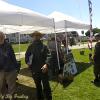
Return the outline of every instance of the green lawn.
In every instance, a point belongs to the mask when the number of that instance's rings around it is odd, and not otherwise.
[[[80,50],[72,50],[76,63],[78,71],[78,74],[75,76],[74,81],[68,84],[66,84],[66,86],[61,85],[63,84],[58,83],[55,81],[50,81],[50,83],[52,90],[53,100],[100,100],[100,85],[98,84],[99,85],[95,85],[90,81],[94,79],[93,71],[93,67],[92,65],[87,62],[89,62],[88,57],[88,55],[90,51],[87,49],[85,49],[85,53],[84,55],[80,55]],[[30,81],[25,80],[27,81],[24,80],[26,79],[22,79],[18,82],[20,89],[21,87],[21,91],[18,92],[24,93],[24,94],[29,96],[31,98],[28,100],[33,100],[33,97],[32,99],[34,92],[35,89],[33,83]],[[28,76],[28,72],[25,70],[27,69],[25,64],[24,59],[22,59],[22,66],[23,68],[21,74],[22,76],[22,74]],[[25,83],[26,81],[27,85],[26,87],[26,85],[22,85],[21,82]]]
[[[30,43],[26,43],[24,44],[20,44],[20,47],[19,44],[12,44],[12,46],[14,50],[14,52],[19,52],[19,46],[20,48],[21,53],[22,52],[26,51]],[[47,45],[47,41],[43,41],[44,44]]]
[[[77,66],[78,70],[78,74],[75,76],[74,81],[67,86],[63,88],[64,87],[60,84],[58,84],[58,85],[54,91],[53,94],[53,100],[100,100],[100,85],[98,86],[97,86],[92,83],[91,84],[91,80],[95,79],[94,78],[93,73],[93,67],[92,65],[87,62],[89,62],[88,58],[89,50],[87,49],[85,49],[85,55],[80,55],[80,50],[74,50],[72,51],[75,58],[75,59]],[[50,83],[53,84],[52,86],[51,84],[52,88],[54,85],[52,82]]]
[[[28,47],[29,43],[25,43],[27,44],[20,44],[20,50],[21,52],[26,51],[27,47]],[[13,44],[12,46],[14,50],[14,52],[19,52],[19,44]]]

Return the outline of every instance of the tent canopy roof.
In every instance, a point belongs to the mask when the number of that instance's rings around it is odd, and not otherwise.
[[[73,17],[67,15],[60,12],[55,11],[49,15],[50,18],[54,18],[55,22],[56,22],[55,25],[55,29],[65,28],[69,28],[82,29],[89,29],[90,25],[89,27],[89,24],[85,23],[82,21],[78,20]]]
[[[55,19],[55,23],[56,22],[60,21],[65,20],[73,22],[85,23],[84,22],[73,17],[60,12],[56,11],[53,12],[49,15],[47,15],[51,18],[54,18]]]
[[[2,0],[0,0],[0,24],[3,25],[22,25],[35,26],[50,27],[54,26],[53,25],[53,23],[52,19],[51,19],[44,15],[33,11],[28,9],[24,8],[14,5],[8,3]]]

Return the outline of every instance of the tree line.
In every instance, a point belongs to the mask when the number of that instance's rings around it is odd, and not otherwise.
[[[93,35],[93,37],[96,33],[100,33],[100,29],[98,28],[94,28],[92,29]],[[88,30],[85,34],[86,36],[90,36],[90,31]]]

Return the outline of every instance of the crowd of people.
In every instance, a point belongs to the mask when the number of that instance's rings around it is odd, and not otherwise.
[[[29,46],[25,54],[25,61],[31,71],[32,75],[33,78],[36,86],[37,94],[37,100],[44,100],[45,97],[45,100],[52,100],[52,96],[51,89],[49,82],[49,78],[48,73],[49,69],[52,69],[52,75],[54,76],[57,74],[62,73],[64,64],[63,58],[64,58],[63,52],[66,52],[66,41],[63,40],[63,43],[62,41],[64,48],[62,52],[61,47],[61,43],[58,38],[57,40],[58,40],[56,44],[55,39],[53,36],[51,39],[48,43],[48,47],[42,43],[41,39],[43,35],[40,32],[36,31],[32,33],[31,36],[33,40],[33,41]],[[18,69],[18,63],[15,56],[14,51],[11,45],[11,44],[6,41],[5,40],[5,36],[3,32],[0,32],[0,96],[4,96],[9,95],[7,96],[12,96],[12,100],[16,99],[14,97],[13,99],[16,88],[16,81],[17,73],[16,69]],[[100,80],[100,40],[100,35],[99,33],[96,37],[97,43],[95,47],[95,50],[93,58],[94,66],[94,75],[95,77],[94,82],[99,82]],[[57,53],[57,49],[58,47],[58,51],[60,68],[59,69],[58,62]],[[9,98],[4,98],[4,100],[9,100]],[[5,94],[5,89],[7,89],[6,93]]]

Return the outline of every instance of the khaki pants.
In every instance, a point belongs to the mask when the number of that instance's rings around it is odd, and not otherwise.
[[[14,71],[8,72],[0,71],[0,95],[2,95],[2,90],[5,91],[4,88],[5,90],[5,86],[7,83],[8,88],[7,89],[7,94],[8,94],[12,95],[15,91],[16,85],[16,79],[17,75],[15,69]],[[6,81],[6,84],[5,83]]]

